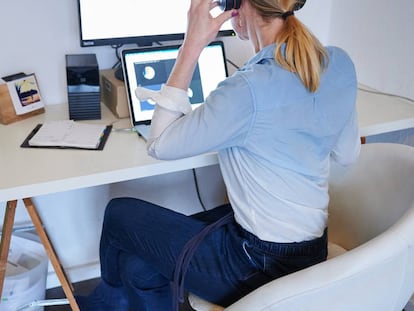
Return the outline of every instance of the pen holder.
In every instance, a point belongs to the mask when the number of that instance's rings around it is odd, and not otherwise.
[[[5,125],[28,118],[29,117],[43,113],[45,111],[40,99],[40,95],[36,85],[34,75],[30,75],[21,79],[4,83],[0,83],[0,123]],[[28,91],[32,93],[28,97],[35,99],[28,103],[21,95],[25,95],[23,91],[19,92],[20,91],[14,88],[19,86],[26,82],[30,83],[35,85]],[[12,88],[7,84],[12,83]],[[13,93],[10,92],[11,89]]]

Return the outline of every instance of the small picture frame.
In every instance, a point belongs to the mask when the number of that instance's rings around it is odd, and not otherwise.
[[[35,74],[30,74],[23,76],[7,82],[7,84],[9,91],[10,97],[14,106],[15,111],[16,115],[22,115],[44,107],[44,103],[42,101],[38,84],[36,79]]]

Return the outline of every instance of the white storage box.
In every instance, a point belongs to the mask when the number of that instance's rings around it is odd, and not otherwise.
[[[4,283],[0,306],[0,311],[14,311],[27,304],[36,300],[40,300],[45,299],[47,270],[48,266],[48,259],[42,244],[33,240],[13,235],[11,241],[6,272],[6,277]],[[31,308],[30,311],[40,311],[45,309],[42,306],[37,308]],[[37,235],[31,235],[36,239]]]

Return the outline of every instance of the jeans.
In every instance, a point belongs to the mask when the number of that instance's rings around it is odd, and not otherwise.
[[[101,276],[104,281],[115,287],[123,286],[126,290],[132,311],[154,310],[172,311],[172,300],[171,283],[177,258],[186,242],[199,232],[207,225],[231,211],[231,205],[224,205],[209,211],[187,216],[141,200],[130,198],[119,198],[110,201],[105,212],[100,248]],[[263,241],[241,227],[234,221],[209,234],[200,245],[192,258],[185,276],[184,285],[186,290],[214,303],[224,306],[231,304],[258,287],[274,279],[315,264],[325,260],[327,255],[327,240],[326,233],[320,238],[299,243],[274,243]]]

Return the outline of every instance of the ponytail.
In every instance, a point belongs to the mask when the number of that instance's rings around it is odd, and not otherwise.
[[[311,92],[316,92],[320,83],[322,73],[326,67],[328,62],[328,55],[326,50],[316,37],[294,16],[287,16],[285,19],[285,24],[278,36],[275,54],[275,60],[284,68],[297,74],[306,88]],[[285,44],[285,51],[282,50],[282,45]]]
[[[281,65],[285,69],[297,74],[306,88],[311,92],[316,92],[320,83],[322,73],[327,66],[329,59],[327,51],[316,37],[294,16],[294,12],[303,6],[306,0],[248,0],[249,2],[266,21],[275,18],[282,18],[284,21],[284,25],[280,31],[276,40],[275,61]],[[285,44],[285,50],[282,48]]]

